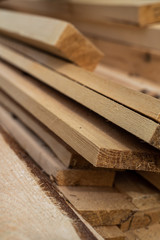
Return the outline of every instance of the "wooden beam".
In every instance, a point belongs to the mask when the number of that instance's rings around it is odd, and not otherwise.
[[[9,133],[20,145],[36,162],[45,172],[51,176],[53,176],[57,184],[63,186],[63,185],[68,186],[72,186],[76,185],[83,186],[112,186],[115,176],[115,172],[110,170],[104,169],[70,169],[65,167],[48,147],[32,132],[26,127],[17,119],[13,118],[10,113],[0,106],[0,122],[3,127],[5,127]]]
[[[109,226],[116,225],[120,224],[123,220],[127,218],[136,211],[136,207],[130,201],[126,195],[119,192],[111,188],[81,187],[65,187],[61,186],[57,188],[62,192],[62,193],[74,207],[92,226],[98,226],[107,225]]]
[[[110,82],[107,83],[104,79],[100,79],[102,84],[98,83],[94,85],[99,79],[96,79],[95,83],[91,81],[94,77],[83,84],[84,78],[78,82],[74,79],[71,79],[60,74],[37,62],[18,53],[13,50],[2,45],[0,45],[0,56],[5,60],[9,62],[23,70],[64,94],[75,100],[85,106],[104,117],[110,121],[130,132],[150,144],[159,149],[160,149],[160,144],[159,137],[160,139],[159,130],[160,126],[155,121],[160,121],[160,107],[159,100],[138,92],[126,88],[113,82],[110,84]],[[114,100],[119,100],[122,105],[110,99],[110,93]],[[135,110],[140,112],[140,114],[130,109],[125,107],[125,104]],[[144,117],[141,113],[145,114],[148,117],[152,118],[154,121],[148,118]],[[47,64],[45,56],[43,59],[43,62],[46,66]],[[107,90],[107,85],[111,85]],[[103,92],[106,93],[104,97]],[[125,96],[127,96],[127,100],[126,100]],[[118,95],[115,93],[118,92]],[[53,58],[53,62],[55,61]]]
[[[90,70],[94,69],[102,57],[103,56],[101,52],[71,24],[60,20],[39,16],[34,15],[30,15],[0,9],[0,32],[13,37],[22,41],[30,44],[36,47],[57,55],[69,60],[79,65],[80,66]]]
[[[1,238],[4,239],[7,237],[13,239],[33,239],[38,236],[43,240],[48,239],[74,239],[78,240],[83,239],[97,239],[102,240],[102,237],[99,236],[91,226],[87,227],[74,211],[69,206],[60,195],[49,179],[34,163],[31,159],[8,135],[1,131],[0,138],[0,149],[1,147],[0,156],[0,167],[1,171],[0,178],[1,191],[0,198],[1,205],[0,212],[0,226]],[[43,229],[42,226],[42,221],[43,223]]]
[[[95,166],[111,168],[146,170],[149,171],[159,171],[159,152],[141,142],[133,136],[111,124],[95,114],[53,90],[31,78],[24,76],[18,71],[1,63],[0,66],[1,83],[1,88],[22,106],[37,118],[64,141],[87,160]]]
[[[95,230],[106,240],[126,240],[126,237],[124,233],[116,226],[98,226],[100,227],[95,227]]]
[[[135,1],[127,0],[129,1],[121,0],[122,1],[110,0],[106,1],[102,0],[100,1],[96,0],[88,1],[75,0],[61,1],[63,2],[55,1],[38,0],[36,1],[19,1],[15,0],[13,1],[9,0],[1,4],[1,7],[10,8],[26,12],[46,15],[48,16],[60,18],[69,20],[72,19],[78,19],[84,21],[98,22],[102,23],[111,22],[115,22],[129,24],[133,24],[143,26],[154,22],[158,22],[160,20],[159,11],[160,5],[158,1]]]
[[[142,172],[141,171],[139,172],[138,173],[153,185],[158,189],[160,190],[160,174],[156,174],[152,173]]]

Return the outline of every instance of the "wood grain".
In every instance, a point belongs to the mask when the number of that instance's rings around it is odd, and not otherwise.
[[[20,40],[28,43],[36,47],[57,55],[64,58],[69,60],[87,69],[92,70],[94,69],[102,57],[102,53],[86,38],[72,25],[69,23],[56,19],[39,16],[33,15],[24,14],[11,11],[4,10],[0,9],[0,32],[13,37]]]
[[[102,87],[103,83],[101,84],[96,84],[91,81],[86,81],[85,86],[83,86],[81,80],[78,82],[74,80],[68,78],[40,64],[1,45],[0,48],[0,56],[5,60],[16,66],[37,78],[41,81],[61,92],[92,110],[114,123],[159,149],[160,148],[159,141],[159,124],[130,109],[129,109],[124,106],[125,102],[131,107],[136,110],[159,122],[160,100],[155,99],[150,96],[145,95],[124,87],[112,82],[109,88],[106,95],[102,95],[105,90],[100,91],[100,89],[107,89]],[[122,105],[110,99],[110,91],[114,100],[120,99],[120,103],[124,104]],[[43,63],[46,65],[47,64],[44,60],[46,58],[43,58]],[[106,86],[106,81],[100,81],[105,83]],[[94,86],[92,90],[91,85],[94,85]],[[128,96],[126,101],[125,95]],[[115,92],[118,92],[118,96],[117,96]]]
[[[52,90],[38,82],[28,77],[21,75],[21,73],[6,65],[1,63],[0,69],[1,73],[1,88],[26,109],[37,118],[64,141],[74,149],[87,160],[95,166],[111,168],[133,169],[155,171],[159,171],[159,152],[140,142],[135,137],[105,121],[105,120],[75,103],[69,99]]]

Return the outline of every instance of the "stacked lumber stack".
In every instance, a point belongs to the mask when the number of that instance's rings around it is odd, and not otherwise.
[[[114,73],[105,67],[104,72],[102,66],[97,67],[96,72],[92,72],[103,56],[102,52],[71,24],[63,20],[0,9],[0,124],[4,130],[1,129],[0,140],[3,150],[2,155],[6,156],[7,161],[2,162],[3,176],[7,168],[8,173],[14,171],[10,160],[14,159],[14,164],[18,166],[19,175],[25,172],[26,178],[22,180],[29,184],[25,179],[30,178],[30,173],[21,162],[27,161],[27,165],[34,165],[33,160],[40,166],[37,171],[43,171],[49,175],[50,179],[43,173],[48,182],[54,189],[54,199],[57,194],[64,200],[59,200],[64,208],[71,209],[66,211],[69,217],[67,221],[67,230],[71,231],[69,239],[101,239],[100,234],[103,239],[130,240],[134,239],[143,240],[149,236],[152,240],[157,240],[160,233],[160,188],[159,183],[160,165],[160,100],[155,95],[158,91],[157,85],[145,80],[143,89],[151,89],[151,93],[147,94],[136,84],[128,87],[129,76],[124,82],[124,75],[119,72]],[[136,25],[143,26],[160,20],[158,15],[159,3],[149,5],[134,2],[134,12],[133,5],[130,1],[127,8],[129,14],[123,18],[124,0],[118,7],[116,2],[107,5],[101,15],[87,14],[88,9],[96,9],[97,5],[88,3],[81,22],[79,15],[87,3],[79,1],[65,2],[63,12],[64,18],[87,27],[94,23],[96,32],[96,26],[115,26],[119,20],[120,24]],[[16,147],[22,159],[11,150],[12,146],[16,144],[13,139],[25,150],[25,154],[17,144]],[[43,239],[53,233],[53,236],[57,236],[56,228],[52,233],[50,224]],[[70,15],[68,6],[72,6],[75,16]],[[53,1],[53,6],[59,7],[58,1]],[[59,210],[58,217],[64,218],[63,213]],[[3,1],[2,6],[8,5],[10,1]],[[99,12],[103,7],[103,3],[99,2]],[[39,198],[44,194],[38,190],[37,194]],[[22,5],[25,12],[25,0]],[[45,3],[39,0],[34,3]],[[107,20],[103,15],[108,13]],[[112,17],[118,12],[117,18]],[[19,218],[15,213],[14,218]],[[78,224],[73,223],[78,219]],[[15,176],[11,174],[13,181]],[[48,201],[45,195],[44,201]],[[97,75],[101,73],[104,77]],[[39,8],[35,7],[34,12]],[[34,189],[31,184],[30,189]],[[72,214],[68,214],[71,210]],[[4,217],[8,217],[7,213]]]

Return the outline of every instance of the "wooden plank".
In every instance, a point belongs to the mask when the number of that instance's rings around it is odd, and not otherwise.
[[[85,85],[72,79],[70,79],[32,60],[0,44],[0,56],[4,59],[16,66],[37,78],[41,81],[46,83],[57,90],[73,99],[97,113],[104,117],[110,121],[121,127],[147,142],[160,150],[159,131],[159,124],[128,108],[114,101],[108,97],[109,88],[107,90],[107,96],[102,95],[102,91],[98,92],[97,93],[97,89],[101,89],[104,82],[107,81],[101,80],[102,84],[97,83],[92,90],[89,86],[95,84],[92,81],[85,83]],[[119,85],[119,89],[116,88],[117,84],[113,83],[111,88],[117,92],[118,92],[118,96],[110,90],[112,96],[117,99],[118,98],[120,99],[121,103],[126,101],[128,105],[133,107],[140,111],[140,110],[148,116],[159,122],[160,120],[159,114],[160,108],[159,100],[138,92],[131,90]],[[128,97],[128,103],[125,99],[124,95]],[[139,101],[137,101],[141,99],[141,105]],[[142,102],[144,104],[142,107]],[[132,99],[134,103],[131,101]]]
[[[95,230],[106,240],[125,240],[126,238],[124,233],[116,226],[98,226],[100,227],[95,227]]]
[[[92,89],[98,93],[114,100],[122,104],[155,120],[155,121],[159,121],[160,111],[159,101],[150,97],[127,88],[122,86],[121,85],[110,80],[110,77],[106,77],[105,79],[98,77],[95,74],[88,72],[62,60],[49,55],[21,43],[5,37],[0,36],[0,41],[4,46],[0,45],[0,56],[10,63],[36,77],[42,81],[44,81],[40,75],[39,76],[35,70],[33,73],[33,66],[42,69],[41,76],[44,70],[45,72],[45,79],[47,75],[47,71],[50,75],[52,73],[38,64],[45,65],[45,66],[66,77],[70,79],[69,80],[65,78],[65,83],[69,84],[71,80],[72,80],[88,88]],[[57,87],[57,82],[53,79],[58,77],[55,72],[51,81],[45,81],[48,84],[53,87]],[[24,62],[28,65],[25,68]],[[60,91],[63,87],[57,89]],[[10,60],[13,58],[15,61]],[[23,56],[20,54],[22,52]],[[63,79],[61,78],[62,83]],[[81,91],[79,91],[79,95]],[[137,101],[134,100],[137,99]]]
[[[158,174],[150,173],[150,174],[146,172],[141,172],[140,170],[139,174],[142,176],[148,181],[152,184],[158,189],[160,190],[160,174]]]
[[[0,67],[1,75],[1,88],[26,109],[69,145],[76,151],[95,166],[110,168],[125,169],[134,169],[152,171],[159,171],[159,152],[144,144],[134,137],[121,129],[117,128],[97,115],[86,109],[60,94],[44,85],[28,77],[22,75],[16,70],[1,63]]]
[[[33,117],[30,113],[26,111],[11,98],[8,96],[3,92],[1,92],[0,97],[0,101],[2,105],[6,107],[9,111],[15,115],[29,128],[47,144],[61,161],[66,167],[77,168],[85,168],[85,167],[89,168],[93,168],[93,165],[92,165],[82,157],[79,155],[58,137],[37,119]]]
[[[160,219],[160,193],[154,188],[139,176],[135,174],[124,173],[123,175],[121,174],[118,175],[115,182],[115,186],[120,192],[124,193],[130,197],[132,201],[132,202],[137,208],[138,209],[136,213],[131,216],[122,223],[121,224],[121,229],[124,231],[145,227],[157,223],[159,223]]]
[[[111,188],[93,187],[66,187],[60,186],[58,188],[79,213],[93,226],[109,225],[110,226],[120,224],[123,220],[127,218],[132,214],[133,214],[136,209],[136,208],[130,201],[126,195],[119,192]]]
[[[115,0],[110,0],[106,1],[102,0],[101,1],[95,0],[90,1],[90,0],[86,1],[78,0],[71,0],[61,2],[57,1],[49,1],[43,0],[33,1],[27,2],[29,1],[19,1],[15,0],[13,1],[9,0],[1,4],[1,7],[12,8],[20,11],[33,12],[31,13],[41,14],[49,16],[56,17],[64,19],[77,19],[85,21],[100,22],[100,23],[111,22],[116,22],[128,24],[133,24],[143,26],[155,22],[160,21],[159,11],[160,5],[158,1],[136,1],[126,0],[128,1],[123,0],[119,1]]]
[[[21,123],[18,119],[14,119],[9,112],[7,112],[4,108],[0,107],[0,122],[3,127],[5,127],[9,133],[21,146],[36,162],[45,172],[51,176],[53,176],[57,184],[63,186],[63,185],[68,186],[76,185],[85,186],[112,186],[115,176],[115,172],[110,170],[104,169],[69,169],[64,166],[57,158],[51,150],[32,132]]]
[[[150,226],[147,228],[143,228],[132,231],[128,231],[126,234],[127,238],[127,240],[152,240],[150,239],[154,240],[158,240],[159,239],[160,231],[160,224],[156,224],[152,226]]]
[[[117,41],[109,41],[108,39],[104,39],[96,37],[92,37],[91,39],[94,44],[104,53],[104,57],[102,62],[106,65],[127,72],[132,76],[141,76],[151,81],[149,82],[154,82],[159,84],[160,80],[159,81],[160,68],[159,70],[160,58],[160,51],[144,47],[137,47],[133,45],[125,44],[121,43]]]
[[[159,23],[150,25],[148,27],[144,28],[140,28],[132,26],[123,25],[117,24],[102,24],[87,22],[76,21],[72,21],[77,28],[87,36],[90,37],[96,37],[106,39],[113,41],[117,41],[118,42],[136,46],[139,47],[144,47],[157,50],[160,50],[159,40],[160,36],[160,25]]]
[[[20,40],[28,43],[36,47],[57,55],[69,60],[79,65],[80,66],[90,70],[94,69],[102,57],[102,53],[86,38],[71,24],[60,20],[40,16],[24,14],[11,11],[4,10],[0,9],[0,32],[13,37]]]
[[[0,233],[1,239],[9,238],[12,239],[29,239],[33,240],[38,237],[40,239],[74,239],[78,240],[83,239],[99,239],[103,239],[90,227],[91,230],[82,222],[71,208],[67,204],[57,191],[51,182],[33,162],[23,150],[8,136],[1,131],[0,140],[0,167],[1,171],[0,178],[1,191],[0,198],[1,205],[0,212]],[[43,229],[42,226],[42,221],[43,223]]]

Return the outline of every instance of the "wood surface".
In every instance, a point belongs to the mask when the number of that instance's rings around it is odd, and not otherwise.
[[[104,53],[104,57],[102,63],[106,65],[123,71],[128,73],[132,76],[139,76],[148,79],[151,83],[154,82],[159,84],[160,82],[159,76],[160,72],[159,63],[160,65],[160,52],[159,50],[155,50],[145,47],[137,47],[133,45],[128,44],[124,44],[117,41],[109,41],[108,39],[104,39],[96,37],[92,37],[91,39],[96,46]]]
[[[102,53],[85,37],[71,24],[61,20],[28,14],[19,13],[0,9],[0,32],[13,37],[22,41],[30,44],[36,47],[57,55],[73,62],[86,69],[93,70],[96,66],[102,57]]]
[[[124,174],[119,173],[115,181],[115,186],[120,192],[125,194],[129,196],[131,199],[132,203],[136,206],[137,210],[137,212],[131,216],[125,221],[121,224],[121,229],[124,231],[146,227],[160,222],[160,192],[154,188],[146,181],[139,176],[135,174],[131,173],[122,173]]]
[[[109,226],[116,225],[120,224],[123,221],[136,211],[136,207],[131,202],[129,198],[124,194],[120,193],[112,188],[92,187],[70,187],[60,186],[58,188],[66,198],[74,207],[92,226],[96,226],[109,225]]]
[[[77,28],[88,37],[95,37],[100,38],[107,39],[111,41],[116,41],[118,42],[127,44],[138,47],[143,47],[155,50],[160,50],[159,40],[160,36],[160,23],[154,24],[152,24],[147,27],[141,28],[133,26],[124,25],[116,24],[101,24],[88,22],[76,21],[72,21]]]
[[[133,24],[143,26],[160,20],[160,16],[159,11],[160,6],[159,1],[137,1],[139,0],[133,1],[129,0],[127,1],[123,0],[119,1],[113,0],[103,1],[105,0],[97,1],[99,0],[85,1],[80,0],[62,1],[51,1],[41,0],[27,1],[25,0],[21,1],[17,0],[11,1],[13,0],[8,0],[8,1],[1,3],[1,7],[13,9],[26,12],[39,14],[53,17],[57,17],[68,20],[73,19],[78,19],[84,21],[101,22],[99,23],[112,22],[116,22],[128,24]]]
[[[143,177],[158,189],[160,190],[160,174],[158,174],[150,173],[150,174],[146,172],[139,172],[139,174]]]
[[[106,240],[126,240],[125,234],[116,226],[98,226],[100,227],[95,227],[95,230]]]
[[[9,133],[32,158],[45,172],[54,178],[57,184],[63,186],[63,185],[68,186],[76,185],[85,186],[112,186],[114,181],[115,173],[114,171],[104,169],[69,169],[65,167],[48,147],[32,132],[21,123],[18,119],[14,119],[10,113],[6,111],[3,107],[0,107],[0,123]]]
[[[91,164],[78,154],[66,144],[44,125],[37,119],[33,117],[30,113],[26,111],[18,104],[12,99],[3,92],[1,92],[0,97],[0,101],[2,105],[6,107],[9,111],[15,115],[29,128],[40,138],[49,146],[59,159],[66,167],[77,168],[83,168],[88,167],[86,168],[90,168],[94,167]]]
[[[0,138],[0,149],[1,147],[0,156],[0,183],[1,187],[0,202],[0,239],[29,239],[33,240],[37,239],[73,239],[77,240],[84,239],[102,239],[90,226],[90,231],[78,217],[59,194],[51,182],[33,162],[23,150],[8,136],[1,131]],[[41,226],[43,221],[43,227]]]
[[[148,228],[143,228],[132,231],[132,230],[127,232],[127,234],[126,232],[127,240],[157,240],[159,239],[160,231],[160,224],[155,224],[155,225],[147,227]]]
[[[26,109],[44,124],[83,157],[95,166],[100,167],[123,169],[133,169],[159,172],[159,151],[157,151],[137,139],[123,130],[106,121],[97,115],[79,105],[55,91],[35,80],[23,75],[18,71],[10,67],[3,63],[0,64],[1,84],[1,88],[7,93],[23,107]]]
[[[160,109],[160,100],[154,98],[138,92],[128,89],[113,82],[109,81],[110,87],[106,90],[106,86],[101,92],[102,86],[107,85],[105,81],[100,79],[103,84],[99,84],[99,81],[95,86],[93,81],[86,81],[85,85],[82,85],[84,78],[78,82],[56,72],[39,63],[32,60],[0,44],[0,56],[5,60],[9,62],[37,78],[41,81],[46,83],[50,86],[61,92],[92,110],[97,113],[104,117],[110,121],[130,132],[143,140],[157,148],[160,149],[160,143],[159,124],[155,122],[156,121],[160,121],[159,113]],[[151,118],[155,121],[153,121],[134,111],[130,109],[123,106],[125,103],[135,110],[145,114],[146,116]],[[114,99],[119,99],[122,105],[109,98],[111,94]],[[42,62],[47,65],[45,57]],[[107,92],[105,96],[101,94],[106,91]],[[93,89],[89,88],[93,85]],[[116,92],[119,92],[117,97]],[[124,97],[127,95],[127,99]],[[97,82],[99,79],[96,79]]]

